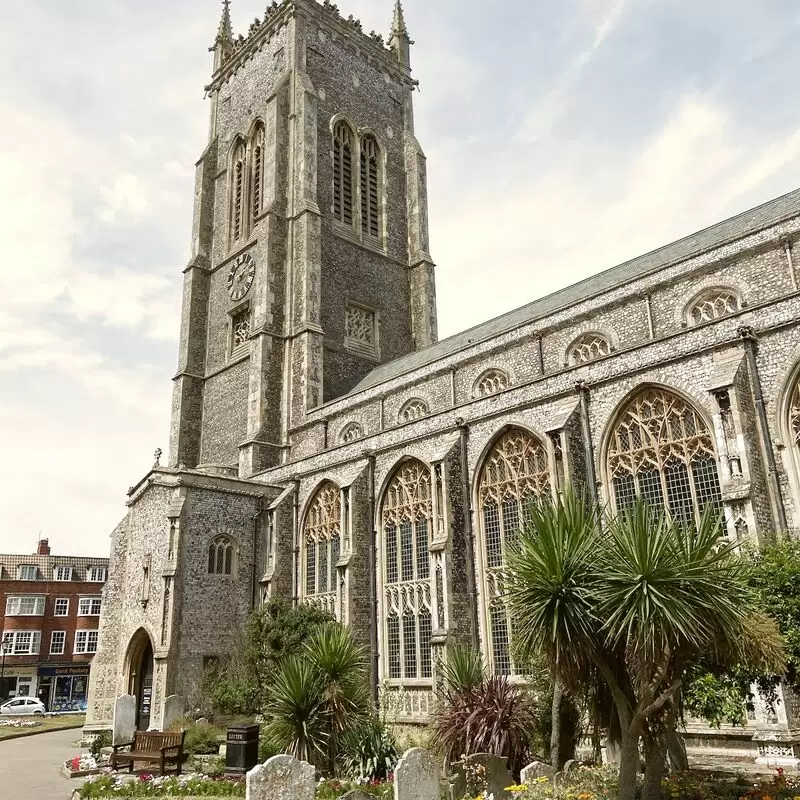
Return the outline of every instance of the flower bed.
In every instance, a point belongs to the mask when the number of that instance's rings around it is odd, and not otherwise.
[[[97,761],[92,755],[84,754],[85,755],[76,756],[64,762],[64,769],[68,777],[75,778],[98,774],[104,766]]]
[[[37,726],[41,724],[41,721],[30,719],[6,719],[4,720],[0,720],[0,727],[21,728],[28,728]]]
[[[356,789],[360,790],[381,800],[391,800],[393,796],[393,785],[392,781],[384,782],[363,779],[352,781],[333,779],[325,779],[318,783],[316,791],[316,800],[335,800],[347,792]]]
[[[245,785],[244,778],[211,778],[197,775],[155,777],[150,774],[145,773],[133,779],[112,774],[104,774],[89,779],[75,791],[78,798],[102,798],[113,797],[117,798],[162,797],[184,798],[193,797],[245,797]]]

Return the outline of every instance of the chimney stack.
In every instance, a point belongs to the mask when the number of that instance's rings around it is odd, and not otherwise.
[[[38,542],[37,551],[37,555],[42,555],[49,556],[51,551],[50,552],[49,539],[40,539]]]

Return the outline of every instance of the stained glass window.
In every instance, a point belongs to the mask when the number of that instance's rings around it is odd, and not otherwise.
[[[317,491],[310,505],[305,521],[303,533],[305,573],[305,602],[332,614],[336,614],[337,572],[337,563],[339,558],[341,534],[341,490],[331,482],[326,482]]]

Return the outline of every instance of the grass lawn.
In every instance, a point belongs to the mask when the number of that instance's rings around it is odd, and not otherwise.
[[[74,727],[82,727],[85,722],[85,715],[74,715],[70,714],[44,718],[38,717],[0,717],[0,722],[12,719],[34,720],[39,723],[35,726],[27,727],[0,726],[0,741],[17,736],[21,733],[39,733]]]

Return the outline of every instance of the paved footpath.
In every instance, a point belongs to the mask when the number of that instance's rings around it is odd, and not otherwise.
[[[81,734],[81,729],[77,728],[0,741],[0,800],[69,800],[74,789],[81,781],[65,778],[60,771],[63,762],[81,752],[75,745]]]

